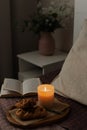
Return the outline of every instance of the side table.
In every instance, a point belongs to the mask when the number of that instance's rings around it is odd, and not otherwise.
[[[19,69],[18,76],[19,80],[23,81],[24,80],[28,78],[39,77],[41,75],[43,75],[54,70],[58,67],[61,68],[64,61],[67,55],[67,53],[56,51],[54,55],[50,56],[44,56],[38,53],[40,52],[36,51],[31,51],[33,52],[29,52],[20,54],[17,55],[18,59]]]

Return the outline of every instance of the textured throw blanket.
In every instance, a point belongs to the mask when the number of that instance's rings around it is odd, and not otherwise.
[[[87,107],[83,105],[69,99],[62,97],[58,95],[58,97],[61,101],[66,102],[69,104],[70,104],[71,110],[68,116],[62,120],[61,121],[57,121],[54,123],[52,123],[43,127],[41,126],[37,128],[29,129],[28,128],[25,130],[87,130]],[[14,98],[0,98],[0,130],[24,130],[23,128],[21,129],[12,125],[13,124],[10,124],[6,118],[6,113],[9,108],[10,107],[18,100],[20,99]]]
[[[31,130],[87,130],[87,106],[85,106],[74,101],[70,99],[68,99],[64,97],[57,95],[59,100],[60,100],[69,104],[71,108],[71,110],[68,116],[64,119],[60,121],[56,121],[55,123],[52,123],[47,126],[42,127],[42,126],[39,127],[34,129],[30,129]],[[12,125],[13,124],[10,124],[6,118],[6,112],[9,108],[11,106],[19,99],[17,98],[0,98],[0,130],[24,130],[22,129],[21,129]],[[42,84],[43,83],[49,83],[57,76],[59,72],[56,70],[57,71],[53,72],[41,77]],[[28,129],[26,129],[26,130],[30,130]]]

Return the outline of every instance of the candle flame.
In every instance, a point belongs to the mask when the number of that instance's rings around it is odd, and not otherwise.
[[[47,90],[45,86],[44,91],[46,91]]]

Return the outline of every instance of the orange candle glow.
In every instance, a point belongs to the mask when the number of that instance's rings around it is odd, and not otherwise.
[[[39,85],[38,88],[38,100],[40,104],[46,107],[52,106],[52,105],[54,101],[54,86],[53,86],[49,84],[41,84],[43,85]]]

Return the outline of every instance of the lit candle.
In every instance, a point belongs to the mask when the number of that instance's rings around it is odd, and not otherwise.
[[[52,105],[54,101],[54,86],[53,86],[49,84],[41,84],[43,85],[39,85],[38,88],[38,100],[40,104],[46,107],[48,107],[52,106]]]

